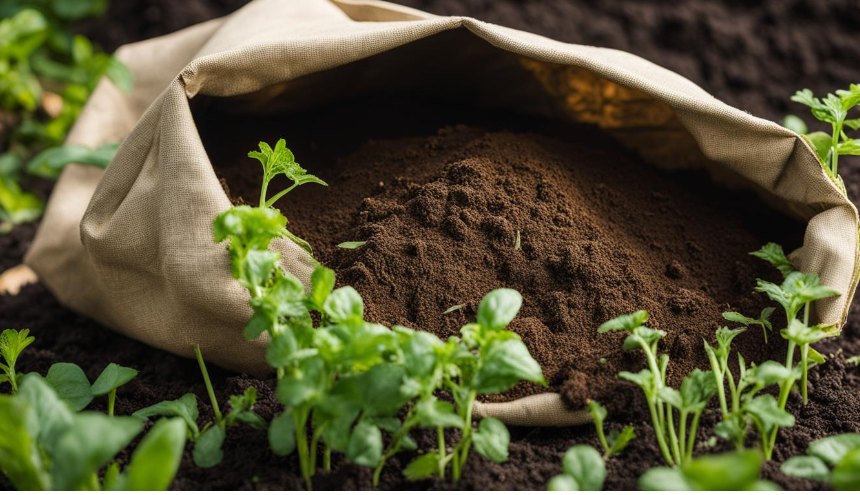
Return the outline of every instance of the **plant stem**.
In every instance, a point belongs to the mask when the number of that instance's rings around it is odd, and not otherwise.
[[[215,395],[210,379],[200,348],[198,344],[194,344],[194,350],[204,381],[217,423],[221,424],[223,418],[217,401]]]
[[[707,354],[713,370],[721,410],[724,420],[728,418],[729,413],[727,405],[727,401],[725,396],[724,377],[721,372],[719,364],[713,351],[712,350],[708,350]]]
[[[732,398],[732,411],[734,412],[738,411],[740,407],[739,402],[739,394],[736,387],[733,375],[728,367],[727,362],[724,367],[725,371],[725,376],[728,382],[730,391]]]
[[[323,460],[323,468],[326,472],[331,470],[331,449],[327,444],[324,449]]]
[[[808,358],[809,344],[802,344],[801,347],[802,380],[802,389],[803,405],[808,405]]]
[[[312,485],[309,462],[308,441],[306,427],[306,415],[298,414],[294,414],[296,426],[296,435],[297,449],[299,456],[300,468],[308,490],[312,490]],[[305,416],[305,420],[301,420],[300,416]]]
[[[114,412],[116,393],[116,387],[109,392],[108,399],[108,414],[109,418],[114,416]]]
[[[298,185],[298,183],[294,183],[293,185],[283,190],[268,200],[265,200],[265,196],[261,196],[261,205],[266,205],[264,206],[270,207],[282,197],[288,193]],[[262,191],[265,192],[265,187]]]
[[[440,479],[445,479],[445,465],[444,458],[447,450],[445,441],[444,428],[440,426],[437,429],[437,438],[439,455],[438,468],[438,475]]]
[[[316,474],[317,454],[319,439],[321,435],[322,429],[320,428],[316,428],[313,433],[311,442],[309,458],[310,466],[310,473],[312,476]]]
[[[672,406],[666,402],[666,417],[672,451],[676,464],[680,464],[681,460],[680,450],[678,436],[677,438],[674,422],[674,415]]]
[[[266,199],[267,189],[269,181],[264,177],[264,179],[261,188],[260,196],[259,207],[263,207],[266,206]]]
[[[686,458],[686,454],[685,450],[686,446],[686,429],[687,417],[688,413],[682,410],[679,414],[679,444],[680,456],[682,463]]]
[[[658,420],[655,403],[656,401],[654,398],[648,397],[648,404],[651,417],[658,443],[665,460],[670,466],[674,464],[672,457],[669,452],[663,432],[662,425]]]
[[[459,449],[455,449],[455,454],[453,457],[454,462],[453,466],[456,470],[453,477],[455,482],[459,482],[461,471],[461,467],[465,465],[471,445],[472,435],[472,411],[475,400],[477,396],[477,391],[472,390],[469,394],[465,409],[464,420],[465,424],[462,438],[458,445]]]
[[[700,410],[695,412],[693,417],[689,434],[686,453],[687,455],[687,460],[692,459],[692,455],[694,450],[696,435],[700,417],[703,411]]]
[[[608,455],[609,450],[609,446],[607,440],[606,440],[602,421],[598,421],[595,417],[595,422],[597,437],[598,435],[599,442],[603,448],[605,453],[604,458]]]

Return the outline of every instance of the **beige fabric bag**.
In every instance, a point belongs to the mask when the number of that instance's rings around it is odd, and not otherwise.
[[[231,205],[217,181],[192,118],[190,100],[210,98],[253,112],[288,112],[310,107],[340,95],[360,96],[370,91],[425,91],[478,106],[499,107],[593,123],[623,137],[648,159],[672,167],[708,167],[717,180],[756,190],[767,202],[808,224],[802,248],[791,255],[802,271],[818,273],[824,282],[844,295],[816,303],[817,320],[843,324],[858,280],[858,213],[827,177],[807,144],[791,131],[723,104],[686,79],[631,54],[609,49],[567,44],[464,17],[439,17],[382,2],[355,0],[257,0],[235,13],[167,36],[123,47],[118,54],[137,76],[133,94],[124,95],[106,81],[97,88],[68,140],[90,146],[126,139],[107,171],[70,165],[61,176],[26,261],[63,304],[139,341],[185,356],[192,356],[192,343],[200,343],[207,358],[224,367],[254,374],[267,373],[262,341],[245,342],[241,331],[250,314],[246,294],[231,277],[226,249],[213,241],[212,219]],[[494,415],[511,424],[548,425],[582,424],[590,419],[583,411],[567,411],[557,394],[545,393],[505,404],[478,404],[477,414]],[[293,243],[283,240],[273,244],[282,254],[283,267],[306,282],[312,269],[309,257]]]

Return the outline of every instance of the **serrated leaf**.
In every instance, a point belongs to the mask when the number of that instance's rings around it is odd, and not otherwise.
[[[782,273],[783,277],[787,277],[791,273],[795,271],[795,268],[785,254],[781,245],[771,242],[766,244],[760,249],[749,254],[768,262],[776,268]]]

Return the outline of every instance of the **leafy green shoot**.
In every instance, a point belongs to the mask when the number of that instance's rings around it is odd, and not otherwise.
[[[768,341],[768,332],[772,330],[772,325],[769,319],[776,308],[768,307],[763,309],[759,318],[757,319],[744,316],[742,314],[735,312],[726,312],[722,313],[723,318],[729,321],[739,323],[746,326],[757,325],[761,327],[764,335],[765,345]]]
[[[577,445],[572,447],[565,453],[562,465],[563,473],[550,479],[547,486],[548,491],[601,491],[606,477],[606,471],[603,457],[592,447],[585,445]]]
[[[860,366],[860,355],[858,355],[845,359],[846,363],[856,366]]]
[[[337,245],[337,247],[345,249],[356,249],[366,244],[366,241],[347,241],[341,243]]]
[[[184,449],[186,430],[182,420],[167,421],[156,424],[142,440],[132,455],[130,464],[121,472],[118,464],[112,462],[113,458],[128,445],[142,430],[141,420],[130,417],[112,417],[96,412],[75,412],[58,395],[47,380],[32,372],[23,379],[17,396],[0,396],[0,468],[18,490],[164,490],[168,488],[178,469]],[[103,480],[98,473],[107,466]]]
[[[760,249],[749,253],[753,256],[768,262],[778,270],[779,270],[783,277],[786,277],[796,270],[792,262],[787,258],[781,245],[771,242],[769,242]]]
[[[94,397],[108,395],[108,416],[113,417],[116,397],[116,392],[118,388],[128,383],[138,375],[138,371],[127,367],[123,367],[111,362],[102,372],[91,387],[91,392]]]
[[[595,424],[596,429],[599,441],[604,450],[604,459],[620,454],[624,450],[631,440],[636,439],[635,429],[630,425],[625,426],[622,430],[612,430],[607,438],[604,431],[604,421],[607,416],[607,411],[599,402],[589,399],[588,404],[589,412]]]
[[[780,467],[781,471],[790,476],[810,479],[827,483],[837,490],[852,491],[860,490],[860,444],[860,434],[854,433],[847,433],[819,439],[809,444],[806,456],[797,456],[787,459]]]
[[[0,363],[0,384],[7,382],[9,383],[13,394],[17,393],[18,387],[18,380],[16,372],[16,366],[17,360],[23,350],[35,341],[35,337],[29,336],[29,329],[16,330],[10,329],[6,329],[0,335],[0,355],[5,363]]]
[[[860,118],[848,119],[849,112],[860,103],[860,84],[851,84],[847,90],[837,90],[835,94],[829,93],[825,98],[816,98],[810,89],[798,90],[790,100],[808,106],[812,114],[817,120],[830,124],[831,130],[830,134],[820,131],[807,133],[807,126],[799,117],[791,116],[787,120],[788,127],[801,134],[815,151],[826,172],[844,193],[844,184],[838,173],[838,157],[842,155],[860,155],[860,140],[850,138],[846,133],[846,128],[856,130],[860,127]]]

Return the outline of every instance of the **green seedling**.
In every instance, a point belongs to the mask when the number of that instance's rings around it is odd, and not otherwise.
[[[452,306],[445,310],[442,314],[445,315],[461,310],[464,307],[460,304],[458,304]]]
[[[414,411],[418,426],[437,428],[438,448],[413,460],[404,472],[409,479],[419,479],[435,475],[445,477],[447,466],[451,465],[452,477],[455,482],[459,480],[471,449],[494,462],[503,463],[508,457],[509,432],[503,423],[493,418],[482,418],[476,431],[472,424],[472,409],[477,395],[503,392],[523,380],[546,385],[541,369],[517,334],[506,329],[521,308],[522,298],[518,292],[510,289],[496,289],[483,298],[478,307],[477,322],[461,327],[460,338],[451,338],[440,348],[433,349],[437,358],[432,373],[411,377],[421,392],[421,397],[407,417]],[[454,406],[437,400],[427,393],[436,382],[436,376],[441,376],[441,388],[450,393],[454,400]],[[445,447],[444,428],[461,429],[461,438],[449,454]],[[386,459],[394,454],[389,450]]]
[[[260,208],[273,206],[278,200],[298,186],[309,183],[316,183],[327,187],[327,183],[315,176],[310,174],[296,162],[293,153],[286,146],[284,139],[280,139],[276,144],[274,149],[264,142],[259,143],[260,151],[252,151],[248,153],[249,157],[257,159],[262,165],[264,172],[259,204]],[[284,175],[294,183],[267,200],[267,190],[270,182],[279,175]],[[289,238],[298,244],[310,254],[312,254],[312,250],[309,244],[286,230],[286,217],[282,235]]]
[[[806,456],[797,456],[787,459],[780,467],[781,471],[790,476],[810,479],[827,483],[837,490],[852,491],[860,490],[860,434],[854,433],[847,433],[819,439],[809,444]]]
[[[753,256],[763,260],[769,263],[781,273],[783,277],[786,277],[793,272],[797,271],[792,262],[787,258],[781,245],[771,242],[766,244],[759,250],[749,253]]]
[[[598,402],[590,399],[588,403],[589,412],[595,424],[598,439],[604,451],[604,459],[620,454],[628,444],[632,440],[636,438],[635,429],[630,425],[625,426],[622,430],[612,430],[607,438],[604,431],[604,422],[607,416],[606,408]]]
[[[178,470],[184,448],[186,434],[185,426],[181,420],[165,420],[155,425],[139,444],[125,470],[121,472],[118,463],[110,464],[103,479],[99,479],[99,472],[142,431],[141,420],[129,417],[111,417],[95,412],[76,413],[57,394],[44,378],[31,373],[24,378],[16,396],[0,396],[0,468],[18,490],[166,490]]]
[[[837,90],[835,94],[830,93],[822,99],[816,98],[808,88],[797,92],[790,100],[808,106],[812,114],[816,119],[831,125],[831,133],[818,131],[809,133],[806,124],[798,117],[793,115],[786,118],[784,125],[802,135],[815,151],[825,171],[844,193],[844,184],[838,173],[838,157],[842,155],[860,155],[860,140],[852,139],[846,135],[846,128],[856,130],[860,127],[860,118],[848,119],[848,112],[860,103],[860,84],[851,84],[847,90]]]
[[[546,488],[550,491],[601,491],[606,477],[606,471],[603,458],[594,448],[584,445],[578,445],[569,449],[565,454],[563,460],[563,473],[550,479]]]
[[[16,366],[17,360],[23,350],[35,341],[35,337],[29,336],[29,329],[16,330],[10,329],[5,329],[0,336],[0,355],[6,363],[0,363],[0,384],[7,382],[11,385],[12,394],[16,393],[18,389],[18,381],[16,371]]]
[[[698,457],[678,468],[656,467],[645,472],[638,480],[638,485],[641,490],[650,491],[767,491],[780,489],[773,482],[759,479],[762,463],[761,455],[754,450]]]
[[[731,351],[731,343],[735,337],[746,330],[746,328],[739,328],[731,330],[726,327],[721,327],[716,332],[717,348],[711,347],[705,339],[704,346],[710,362],[722,414],[724,419],[728,418],[730,411],[726,397],[724,383],[728,381],[731,397],[732,411],[738,410],[740,403],[739,393],[735,384],[735,380],[728,366],[728,362]],[[739,359],[742,359],[739,353]]]
[[[768,332],[772,330],[772,325],[769,319],[775,308],[771,307],[768,307],[763,309],[759,318],[757,319],[744,316],[742,314],[735,312],[727,312],[721,313],[724,319],[747,326],[756,325],[760,326],[763,332],[765,344],[768,344]]]
[[[860,355],[858,355],[845,359],[846,364],[847,363],[856,366],[860,366]]]
[[[322,446],[322,469],[330,470],[332,451],[343,452],[350,463],[376,468],[373,480],[377,481],[386,460],[398,452],[417,447],[408,432],[415,427],[435,427],[439,440],[439,449],[420,457],[403,471],[412,479],[437,474],[443,477],[449,464],[456,481],[471,449],[499,463],[506,459],[509,434],[501,422],[485,417],[474,431],[470,414],[477,394],[503,391],[523,379],[545,383],[539,367],[517,335],[504,329],[519,309],[522,297],[513,290],[494,291],[481,302],[477,324],[465,326],[461,338],[453,337],[444,343],[431,334],[398,327],[393,330],[364,320],[362,298],[352,287],[335,288],[335,272],[318,265],[311,275],[311,287],[307,295],[301,282],[278,266],[279,255],[267,249],[272,239],[291,236],[286,230],[286,218],[269,206],[293,188],[308,182],[324,183],[298,167],[282,140],[272,149],[263,142],[260,152],[250,153],[264,165],[264,179],[259,207],[237,206],[218,216],[214,225],[216,242],[229,241],[232,276],[249,291],[253,315],[245,327],[245,337],[253,340],[265,334],[269,341],[265,354],[278,376],[277,397],[286,409],[274,417],[269,427],[269,444],[276,456],[298,454],[301,473],[310,490]],[[267,200],[266,185],[279,172],[294,180],[293,185]],[[451,453],[446,452],[445,428],[461,429],[461,439]],[[442,388],[453,395],[454,404],[438,400],[433,393]],[[383,430],[392,436],[388,447],[383,446]],[[397,415],[405,405],[412,403],[405,416]]]
[[[138,371],[131,368],[121,366],[111,363],[106,367],[93,384],[91,388],[92,395],[96,397],[108,395],[108,416],[113,416],[117,389],[126,384],[138,375]]]

